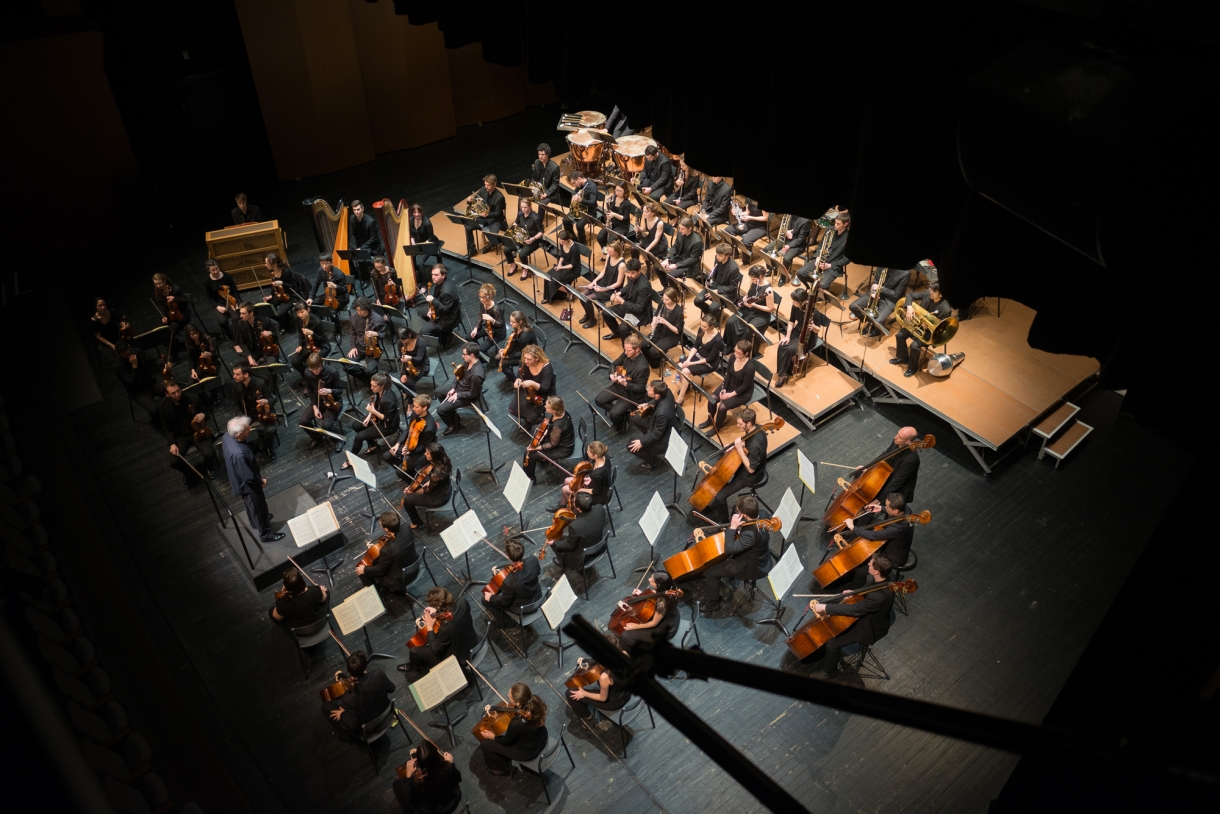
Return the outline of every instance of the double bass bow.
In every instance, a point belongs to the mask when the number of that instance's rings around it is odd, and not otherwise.
[[[704,528],[719,529],[727,528],[728,524],[694,529],[695,544],[675,554],[665,560],[662,567],[674,580],[696,574],[708,566],[719,562],[727,557],[725,532],[721,531],[709,536],[705,536]],[[746,520],[737,529],[741,529],[750,526],[760,526],[771,532],[779,531],[782,527],[782,521],[777,517]]]
[[[726,486],[741,466],[741,456],[736,454],[725,454],[735,449],[735,442],[722,448],[719,453],[719,458],[714,466],[700,461],[700,467],[706,472],[687,500],[696,510],[702,511],[713,501],[717,493]],[[773,433],[786,425],[783,417],[774,417],[772,421],[757,425],[750,431],[740,437],[743,442],[759,432]]]
[[[420,735],[422,739],[428,742],[443,756],[447,756],[451,759],[452,756],[439,747],[411,718],[395,706],[395,711],[401,719],[407,723]],[[411,777],[406,771],[406,763],[401,766],[396,767],[396,773],[399,779],[410,779]],[[412,748],[410,752],[411,759],[415,759],[417,750]],[[419,773],[422,769],[417,768],[415,773]]]
[[[861,617],[845,616],[833,616],[826,614],[815,614],[815,618],[802,625],[803,620],[810,612],[808,608],[798,621],[793,634],[787,641],[787,645],[792,653],[799,659],[807,658],[829,641],[844,632],[854,624]],[[900,593],[914,593],[919,587],[914,579],[907,579],[897,582],[883,582],[874,584],[845,596],[841,594],[835,597],[827,598],[842,604],[855,604],[866,594],[885,589]]]
[[[813,577],[821,587],[825,587],[836,581],[870,559],[877,550],[886,544],[886,539],[873,540],[857,537],[848,543],[844,541],[841,534],[835,533],[832,545],[840,549],[827,559],[813,571]],[[931,511],[925,510],[918,514],[903,514],[874,525],[871,530],[875,530],[904,520],[912,523],[927,524],[932,520]]]
[[[928,434],[921,440],[916,440],[880,457],[862,468],[856,478],[850,482],[843,478],[838,479],[835,494],[821,520],[826,524],[828,532],[836,531],[847,519],[856,517],[861,509],[875,499],[893,472],[893,468],[887,460],[905,450],[932,449],[937,442],[933,434]]]

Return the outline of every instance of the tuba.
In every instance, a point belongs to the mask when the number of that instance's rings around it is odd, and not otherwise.
[[[471,193],[472,198],[466,207],[465,216],[469,218],[482,217],[486,217],[489,213],[489,207],[487,201],[477,196],[477,190]]]
[[[933,347],[943,345],[952,340],[958,330],[959,324],[956,318],[950,317],[942,320],[915,303],[910,304],[914,311],[914,319],[908,320],[906,314],[906,296],[897,302],[894,313],[900,325],[917,341],[926,346]]]

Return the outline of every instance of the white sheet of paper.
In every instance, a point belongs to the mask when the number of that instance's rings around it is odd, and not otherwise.
[[[685,463],[687,459],[688,445],[681,437],[678,433],[675,428],[671,427],[670,432],[669,444],[665,455],[665,459],[671,466],[679,477],[683,476],[684,472]]]
[[[367,461],[360,457],[350,450],[345,450],[346,459],[350,463],[352,472],[357,480],[365,484],[371,488],[377,488],[377,480]]]
[[[332,607],[332,616],[339,625],[342,635],[348,635],[359,630],[363,625],[358,607],[352,603],[344,602]]]
[[[510,475],[503,491],[503,495],[516,512],[520,514],[527,501],[532,482],[517,461],[513,460]]]
[[[816,488],[817,474],[816,465],[812,462],[797,448],[798,470],[798,479],[808,488],[811,493],[816,494]]]
[[[340,530],[339,524],[332,505],[329,500],[308,510],[306,514],[310,521],[314,532],[314,540],[320,540]]]
[[[657,540],[669,519],[669,512],[658,492],[655,491],[646,510],[639,520],[639,524],[651,546],[655,546]]]
[[[571,587],[566,574],[564,574],[554,586],[548,600],[540,607],[551,629],[555,629],[562,623],[566,613],[576,601],[577,597]]]
[[[773,592],[774,597],[777,601],[781,601],[803,568],[795,545],[790,545],[781,559],[772,569],[768,575],[768,581]]]
[[[799,521],[801,509],[792,489],[788,487],[774,516],[782,522],[781,531],[785,539],[790,539],[795,532]]]
[[[482,419],[491,432],[499,439],[503,438],[502,433],[491,419],[479,409],[478,405],[472,404],[470,405],[474,410]]]
[[[431,669],[425,677],[408,687],[420,711],[424,712],[440,704],[450,695],[467,686],[466,680],[456,656],[450,656]]]
[[[370,585],[347,598],[342,604],[350,603],[356,607],[359,612],[362,624],[367,624],[385,614],[386,610],[378,594],[376,586]]]
[[[479,540],[471,537],[459,518],[456,522],[447,527],[441,532],[441,536],[451,557],[457,559],[472,547]],[[473,516],[473,509],[465,514]]]
[[[466,534],[471,546],[478,544],[482,538],[486,538],[487,534],[474,510],[469,510],[456,520],[456,525],[460,525]]]
[[[290,531],[298,548],[303,548],[316,540],[314,528],[310,518],[307,514],[291,518],[287,521],[287,525]]]

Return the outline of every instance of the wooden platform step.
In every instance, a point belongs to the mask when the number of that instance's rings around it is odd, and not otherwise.
[[[1093,427],[1082,422],[1074,420],[1059,437],[1044,448],[1045,453],[1050,455],[1056,459],[1056,470],[1061,461],[1069,454],[1093,431]]]

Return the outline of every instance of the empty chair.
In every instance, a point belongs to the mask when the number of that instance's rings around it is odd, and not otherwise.
[[[514,760],[512,764],[538,776],[542,783],[548,806],[551,802],[545,774],[557,760],[561,745],[568,757],[573,770],[575,769],[574,761],[566,744],[565,736],[567,724],[565,722],[561,727],[558,739],[549,736],[547,744],[539,755],[532,760],[524,761]]]
[[[655,720],[650,708],[640,696],[633,696],[624,706],[607,717],[619,727],[623,752],[622,756],[625,760],[627,753],[627,744],[625,731],[626,725],[639,715],[642,709],[647,709],[652,726],[655,730]]]
[[[528,641],[525,635],[525,629],[542,617],[542,613],[540,609],[550,594],[549,589],[540,599],[527,605],[521,606],[515,611],[508,609],[500,609],[503,616],[511,619],[516,622],[521,634],[522,644],[525,656],[528,660],[529,650]]]
[[[581,566],[581,572],[584,591],[584,598],[588,601],[588,584],[587,569],[605,557],[609,563],[612,571],[612,576],[616,580],[617,576],[608,544],[612,531],[612,526],[607,526],[603,531],[602,539],[593,546],[586,547],[583,551],[583,558]],[[607,517],[611,514],[607,511]]]
[[[369,722],[361,725],[361,740],[365,744],[375,772],[379,774],[379,770],[372,749],[372,743],[387,735],[394,724],[396,717],[396,710],[392,698],[385,711]]]
[[[304,674],[308,678],[309,668],[303,650],[317,645],[331,636],[328,624],[329,616],[325,614],[316,621],[300,627],[290,628],[290,632],[298,646],[298,654],[301,661]]]
[[[697,628],[697,622],[699,613],[700,603],[697,599],[691,609],[691,614],[689,620],[679,617],[679,625],[672,640],[678,647],[683,648],[688,647],[688,639],[693,635],[695,644],[701,647],[701,642]]]
[[[498,666],[503,667],[502,661],[490,640],[491,621],[488,617],[485,621],[485,627],[477,642],[472,649],[469,661],[473,667],[478,668],[489,651],[495,656]],[[483,697],[480,681],[470,674],[467,665],[462,665],[463,671],[468,673],[467,677],[470,682],[474,684],[479,693],[480,701]]]

